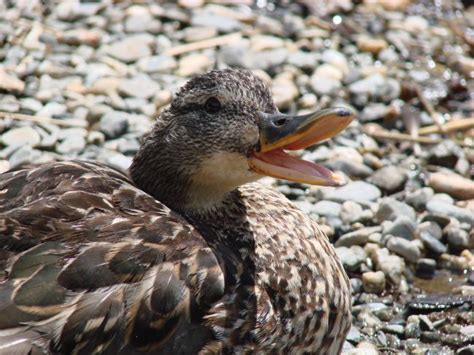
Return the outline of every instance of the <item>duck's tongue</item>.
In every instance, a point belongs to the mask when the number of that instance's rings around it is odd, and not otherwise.
[[[250,169],[260,174],[307,184],[330,186],[338,186],[344,183],[343,179],[324,167],[315,163],[299,159],[284,152],[284,150],[296,150],[305,148],[316,143],[332,137],[344,129],[353,119],[354,115],[351,111],[341,108],[335,108],[318,111],[310,114],[299,116],[289,116],[281,114],[273,115],[262,115],[262,121],[260,127],[260,150],[253,152],[249,159],[249,165]]]

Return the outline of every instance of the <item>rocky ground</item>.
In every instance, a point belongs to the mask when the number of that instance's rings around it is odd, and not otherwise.
[[[269,83],[281,111],[292,112],[339,105],[355,108],[359,119],[337,138],[303,153],[305,159],[320,162],[346,176],[349,184],[337,189],[312,187],[266,179],[322,225],[332,239],[352,281],[354,299],[353,326],[344,348],[345,354],[407,353],[412,354],[474,354],[474,231],[474,31],[474,7],[470,1],[348,0],[314,1],[186,0],[159,4],[151,1],[0,1],[0,173],[23,163],[75,158],[98,160],[126,171],[143,135],[180,85],[191,75],[214,68],[237,66],[254,70]]]

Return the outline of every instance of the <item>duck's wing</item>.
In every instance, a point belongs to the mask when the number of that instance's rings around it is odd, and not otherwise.
[[[224,277],[217,258],[198,232],[182,218],[142,191],[134,187],[125,175],[101,165],[87,162],[60,162],[18,169],[0,175],[0,353],[110,353],[144,351],[167,349],[177,353],[195,352],[211,339],[209,330],[200,325],[200,321],[212,304],[222,297],[224,290]]]

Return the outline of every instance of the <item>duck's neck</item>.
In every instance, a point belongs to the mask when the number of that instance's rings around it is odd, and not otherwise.
[[[223,179],[223,184],[216,181],[206,174],[206,170],[196,168],[206,164],[199,164],[198,158],[186,159],[181,156],[177,157],[175,152],[167,153],[151,144],[144,144],[134,159],[130,169],[130,175],[136,186],[177,212],[189,214],[207,213],[221,206],[228,197],[231,191],[235,189],[237,185],[233,184],[231,180]]]

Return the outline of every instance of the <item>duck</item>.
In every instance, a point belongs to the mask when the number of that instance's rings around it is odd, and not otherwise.
[[[127,175],[99,162],[74,160],[23,165],[0,175],[0,314],[0,354],[338,354],[351,324],[351,290],[349,280],[328,238],[318,225],[283,195],[257,180],[267,176],[299,183],[336,187],[345,183],[340,176],[320,165],[300,158],[293,153],[339,134],[352,120],[355,114],[347,108],[328,108],[301,115],[284,114],[278,110],[264,81],[249,70],[228,68],[196,75],[178,90],[168,108],[161,113],[149,133],[144,136]]]

